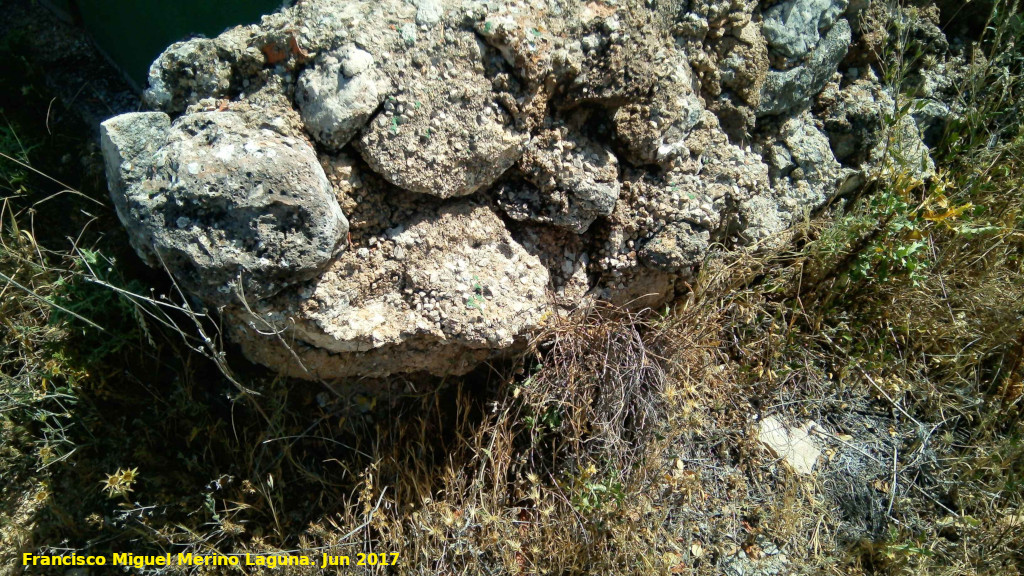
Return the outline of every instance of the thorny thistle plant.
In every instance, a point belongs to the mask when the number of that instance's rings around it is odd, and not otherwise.
[[[133,491],[133,487],[138,477],[138,468],[132,468],[130,469],[119,469],[113,474],[109,474],[105,480],[100,482],[102,485],[102,491],[107,493],[108,498],[125,497]]]

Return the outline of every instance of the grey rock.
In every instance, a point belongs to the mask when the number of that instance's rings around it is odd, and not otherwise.
[[[929,99],[916,102],[911,114],[922,136],[924,143],[929,146],[934,146],[938,144],[953,114],[947,105],[936,100]]]
[[[614,120],[617,136],[626,146],[629,160],[636,164],[665,164],[682,155],[689,155],[684,141],[693,128],[697,126],[703,118],[704,106],[693,88],[693,74],[685,60],[681,60],[669,78],[665,80],[649,103],[635,103],[620,107],[615,113]]]
[[[408,72],[404,87],[395,93],[395,102],[404,101],[404,111],[397,110],[389,115],[379,115],[357,142],[357,147],[368,164],[390,182],[404,189],[444,198],[467,195],[491,184],[520,158],[528,136],[516,128],[511,117],[495,100],[490,83],[484,75],[479,46],[472,32],[448,33],[448,42],[436,54],[437,61],[446,63],[444,75],[436,69],[414,69]]]
[[[142,97],[149,106],[172,114],[181,112],[188,106],[206,98],[226,98],[239,88],[236,81],[241,77],[256,76],[263,65],[263,55],[249,44],[253,43],[252,32],[248,27],[237,27],[224,32],[215,39],[197,38],[173,44],[156,59],[151,66],[148,75],[149,85]]]
[[[863,163],[872,149],[877,145],[882,134],[884,115],[893,113],[893,100],[881,87],[867,80],[861,79],[831,97],[828,105],[820,116],[834,153],[837,159],[851,165],[858,165]]]
[[[786,147],[795,165],[802,170],[804,179],[819,187],[829,190],[833,188],[842,168],[835,158],[831,149],[829,141],[825,135],[815,127],[809,116],[805,115],[788,121],[782,128],[782,137],[780,143]]]
[[[701,229],[684,222],[676,222],[667,226],[656,234],[645,245],[640,252],[640,258],[647,266],[658,269],[679,270],[696,267],[702,263],[709,250],[710,233],[706,230]]]
[[[839,64],[845,56],[851,41],[851,29],[847,21],[841,19],[834,24],[826,36],[811,54],[807,63],[784,71],[773,70],[769,73],[762,90],[760,105],[757,111],[759,117],[773,115],[777,115],[807,107],[814,96],[818,94],[836,71]]]
[[[791,59],[798,59],[803,57],[816,47],[820,39],[820,33],[828,31],[836,20],[848,8],[848,0],[789,0],[774,5],[765,11],[762,30],[765,38],[773,50]]]
[[[514,241],[499,217],[490,209],[459,201],[438,210],[424,212],[397,237],[418,237],[421,243],[409,242],[402,262],[386,258],[378,251],[372,251],[368,263],[349,250],[313,282],[292,288],[248,311],[237,311],[237,321],[231,323],[235,339],[240,342],[249,357],[285,373],[302,378],[336,378],[340,376],[384,376],[395,372],[424,371],[440,375],[466,373],[495,349],[510,347],[518,337],[537,327],[548,309],[547,291],[549,273],[536,257]],[[257,332],[284,328],[287,322],[294,336],[314,347],[302,350],[302,363],[279,340]],[[410,295],[396,298],[404,287]]]
[[[578,234],[584,234],[597,217],[611,215],[619,196],[618,161],[610,150],[585,137],[569,134],[566,128],[544,132],[535,137],[517,166],[528,184],[512,184],[499,188],[498,202],[513,219],[552,223]]]
[[[432,26],[437,23],[442,19],[444,8],[443,3],[437,0],[415,0],[414,3],[417,7],[416,15],[415,17],[417,24],[428,26]]]
[[[164,113],[138,113],[119,116],[101,124],[102,148],[106,161],[111,192],[119,216],[140,256],[152,266],[165,266],[184,288],[211,304],[237,303],[240,296],[253,301],[270,296],[287,286],[314,277],[343,248],[348,225],[313,150],[306,143],[245,124],[241,116],[227,111],[186,115],[172,124]]]
[[[318,142],[331,149],[339,149],[349,142],[368,121],[390,91],[389,83],[380,77],[375,68],[372,55],[352,45],[347,46],[320,59],[315,66],[306,70],[300,75],[296,89],[296,101],[306,128]]]
[[[222,96],[227,94],[230,87],[231,65],[220,58],[215,42],[209,39],[198,38],[187,41],[175,43],[164,52],[152,65],[149,72],[149,86],[144,94],[144,99],[150,106],[169,112],[180,112],[188,104],[195,103],[201,98]],[[168,82],[168,75],[180,80],[172,84]]]
[[[853,171],[843,168],[832,153],[828,137],[817,129],[809,112],[789,120],[782,125],[776,139],[769,145],[770,174],[772,178],[774,192],[773,196],[754,196],[740,205],[740,215],[746,222],[743,234],[752,241],[758,242],[771,238],[822,206],[841,191],[840,183],[851,176]]]
[[[886,89],[865,79],[861,79],[836,94],[822,95],[828,106],[819,114],[836,157],[845,164],[854,166],[869,165],[874,173],[886,174],[895,171],[923,180],[933,176],[935,167],[928,148],[939,139],[953,113],[948,105],[934,99],[922,99],[912,103],[898,105]]]
[[[578,70],[566,79],[566,97],[570,102],[581,103],[589,102],[596,103],[621,104],[640,99],[651,92],[659,79],[664,77],[672,63],[664,54],[664,36],[658,33],[658,27],[653,21],[653,13],[645,10],[635,10],[628,14],[624,10],[600,11],[589,12],[585,5],[582,16],[588,19],[586,29],[589,33],[580,39],[588,49],[584,54]]]
[[[882,174],[900,174],[907,175],[918,180],[926,180],[934,176],[936,168],[928,147],[924,141],[924,136],[913,116],[909,113],[899,117],[895,125],[889,128],[890,132],[889,138],[878,143],[869,155],[873,164],[880,167]]]
[[[415,24],[410,22],[402,25],[399,30],[404,43],[408,46],[413,46],[417,40],[417,33]]]
[[[289,375],[321,380],[422,371],[440,375],[465,373],[484,360],[519,349],[550,314],[564,314],[599,297],[630,307],[659,305],[685,289],[705,260],[724,249],[770,249],[785,230],[841,193],[897,169],[924,179],[933,168],[922,136],[935,134],[958,90],[951,71],[964,64],[945,57],[941,29],[919,26],[927,51],[912,79],[915,95],[930,102],[902,118],[889,135],[882,119],[896,107],[863,57],[855,70],[841,68],[863,0],[830,0],[536,3],[457,0],[304,0],[250,25],[172,46],[153,65],[147,101],[161,113],[126,115],[106,122],[103,147],[115,205],[137,251],[152,265],[166,265],[183,289],[219,308],[231,337],[250,358]],[[873,40],[857,31],[858,50]]]

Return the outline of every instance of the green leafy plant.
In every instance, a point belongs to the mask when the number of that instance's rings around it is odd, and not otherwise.
[[[8,123],[0,126],[0,177],[0,191],[16,193],[24,193],[29,176],[29,153],[40,145],[36,143],[26,145],[18,136],[14,128]],[[4,118],[3,110],[0,110],[0,118]]]
[[[622,505],[626,497],[623,485],[618,477],[618,473],[613,468],[601,474],[595,465],[592,463],[582,469],[567,482],[565,487],[571,496],[571,501],[576,509],[585,516],[592,516],[601,512],[605,512]]]
[[[483,287],[478,276],[474,275],[473,277],[474,283],[472,287],[473,292],[468,296],[466,304],[467,308],[481,310],[483,310],[483,305],[485,301],[485,298],[483,294]]]

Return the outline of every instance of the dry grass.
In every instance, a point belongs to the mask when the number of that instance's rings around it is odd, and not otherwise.
[[[291,551],[310,553],[398,552],[402,562],[384,572],[402,574],[902,574],[1016,574],[1024,563],[1024,426],[1021,415],[1024,374],[1024,231],[1019,192],[1024,182],[1024,140],[1011,109],[1021,98],[1019,54],[978,59],[962,98],[983,112],[955,126],[939,155],[944,172],[928,184],[896,178],[879,182],[873,198],[886,198],[890,217],[878,218],[877,204],[854,202],[796,230],[787,250],[772,255],[740,252],[706,263],[691,292],[667,311],[626,311],[599,305],[553,320],[523,355],[446,382],[415,378],[363,383],[343,393],[270,376],[223,353],[213,320],[192,313],[170,285],[117,262],[125,243],[91,228],[67,244],[59,234],[35,234],[36,201],[52,192],[42,183],[4,192],[0,298],[0,397],[3,563],[20,550],[108,554],[112,551],[229,553]],[[823,456],[813,475],[798,475],[757,443],[757,422],[770,414],[796,425],[809,419],[820,425]],[[861,264],[923,241],[913,269],[897,264],[883,280]],[[125,485],[103,492],[111,474]],[[320,573],[279,568],[266,574]],[[84,195],[101,199],[104,190],[83,190]],[[182,573],[219,573],[197,568]]]

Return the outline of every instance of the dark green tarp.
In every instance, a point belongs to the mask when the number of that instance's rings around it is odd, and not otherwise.
[[[147,0],[50,0],[53,5],[80,20],[103,50],[138,84],[144,88],[149,65],[169,44],[199,34],[212,37],[234,25],[258,22],[261,16],[275,11],[282,6],[282,0],[183,0],[169,1]]]

